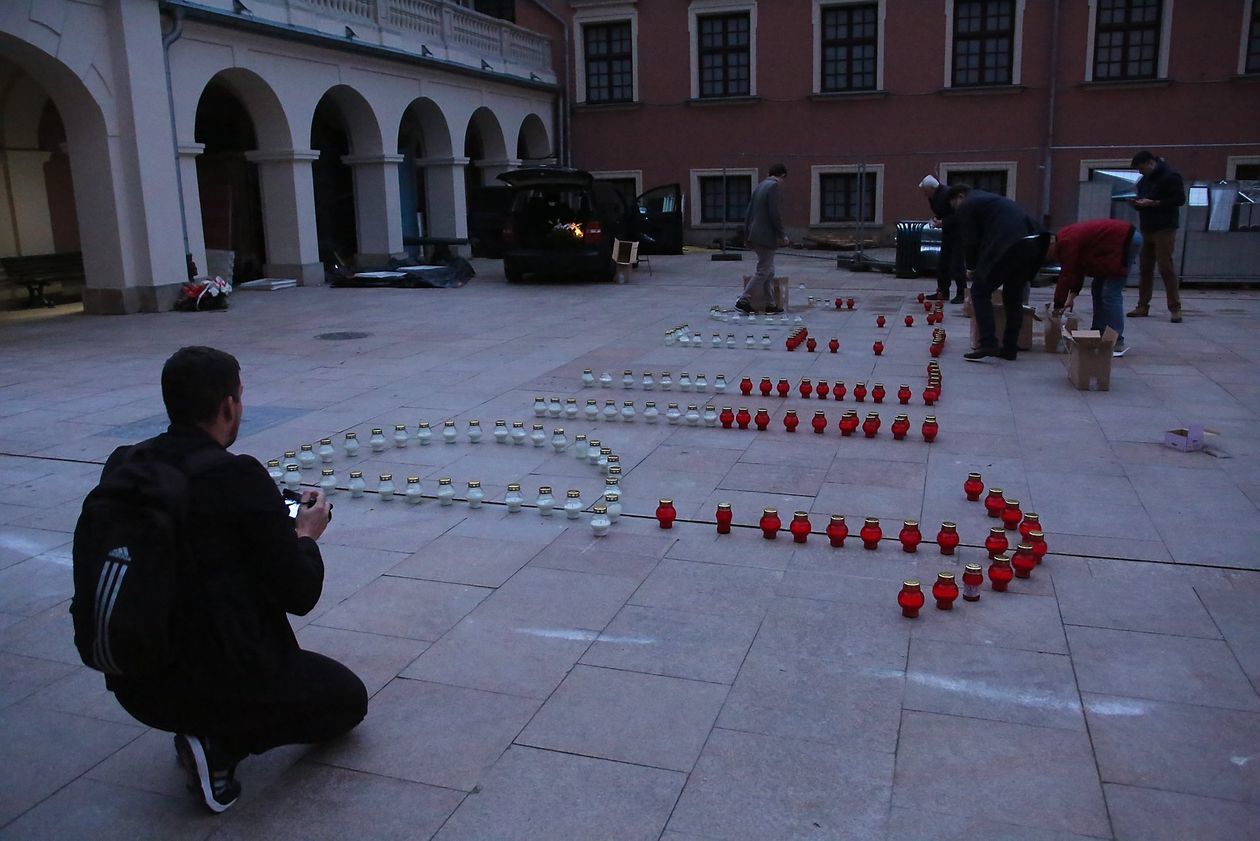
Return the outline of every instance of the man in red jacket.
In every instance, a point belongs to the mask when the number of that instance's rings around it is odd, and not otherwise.
[[[1119,335],[1112,355],[1123,356],[1128,350],[1123,338],[1124,325],[1123,292],[1134,252],[1142,242],[1133,225],[1122,220],[1102,219],[1082,222],[1067,226],[1060,230],[1051,244],[1047,257],[1060,263],[1060,274],[1054,297],[1054,315],[1059,315],[1082,288],[1085,276],[1092,277],[1091,291],[1093,302],[1092,329],[1101,331],[1110,326]]]

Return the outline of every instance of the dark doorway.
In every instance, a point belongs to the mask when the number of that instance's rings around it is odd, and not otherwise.
[[[66,134],[59,112],[50,99],[44,106],[38,128],[38,144],[40,149],[49,153],[50,157],[44,164],[44,177],[54,251],[59,253],[80,251],[80,239],[69,157],[66,152]]]
[[[341,159],[351,153],[349,134],[343,111],[330,96],[325,95],[316,107],[312,123],[311,148],[319,152],[319,158],[312,163],[317,234],[321,261],[327,263],[336,258],[346,261],[351,259],[358,251],[353,169]]]
[[[252,119],[244,106],[227,85],[217,81],[210,81],[198,102],[194,133],[195,140],[206,147],[196,160],[204,239],[207,251],[224,251],[233,253],[233,283],[239,283],[261,277],[266,260],[264,223],[257,165],[246,159],[246,152],[258,148]],[[211,271],[211,266],[199,266],[202,273]]]

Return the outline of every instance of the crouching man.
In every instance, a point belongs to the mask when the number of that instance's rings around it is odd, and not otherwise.
[[[167,432],[136,445],[117,449],[106,462],[100,484],[87,498],[74,540],[75,594],[71,609],[75,619],[75,642],[84,661],[106,673],[106,683],[124,709],[145,725],[173,733],[177,758],[189,776],[189,786],[214,813],[230,808],[242,791],[233,774],[241,759],[284,744],[321,742],[349,731],[366,716],[366,688],[353,672],[336,661],[300,648],[286,614],[305,615],[318,603],[325,573],[317,542],[331,518],[331,505],[316,491],[307,492],[294,518],[262,464],[250,456],[230,454],[244,412],[238,361],[227,353],[208,347],[184,347],[166,361],[160,380],[170,425]]]

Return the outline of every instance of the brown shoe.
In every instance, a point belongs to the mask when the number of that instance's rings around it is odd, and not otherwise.
[[[1170,321],[1173,323],[1182,323],[1182,315],[1180,310],[1171,310],[1170,313]]]
[[[1133,310],[1126,314],[1126,317],[1132,318],[1149,317],[1149,307],[1144,305],[1138,305]]]

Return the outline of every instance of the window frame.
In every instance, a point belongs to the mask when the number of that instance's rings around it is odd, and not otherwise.
[[[1007,190],[1006,197],[1017,202],[1018,168],[1018,161],[954,161],[940,164],[938,176],[942,184],[948,184],[951,174],[962,171],[1002,171],[1006,172]]]
[[[1226,163],[1226,180],[1238,180],[1237,175],[1237,170],[1240,165],[1244,165],[1251,166],[1260,165],[1260,155],[1251,155],[1247,156],[1227,156]]]
[[[876,93],[884,90],[885,29],[886,9],[886,0],[812,0],[813,66],[812,93],[816,95],[829,95],[842,96],[850,94],[856,95]],[[861,5],[876,5],[876,57],[875,84],[873,88],[868,88],[837,90],[822,90],[823,72],[823,10],[840,7]]]
[[[959,0],[947,0],[945,22],[945,55],[943,88],[948,89],[967,90],[997,87],[1014,87],[1022,84],[1022,65],[1024,25],[1026,0],[1013,0],[1013,22],[1011,66],[1011,79],[1008,83],[969,85],[957,85],[953,84],[954,51],[955,7]]]
[[[623,180],[628,181],[633,180],[635,185],[635,194],[627,197],[627,201],[632,202],[640,195],[645,192],[643,188],[643,178],[641,169],[633,170],[617,170],[589,171],[595,181],[602,181]]]
[[[584,52],[583,59],[584,83],[584,102],[594,105],[626,104],[634,101],[634,55],[633,28],[628,20],[589,22],[582,23]],[[610,50],[599,56],[592,56],[588,50],[595,40],[591,38],[590,29],[606,30],[607,35],[599,40],[612,42],[614,28],[624,29],[629,45],[629,51],[624,53]],[[592,83],[591,64],[601,62],[608,64],[606,71],[609,81],[604,92],[609,96],[597,99],[592,96]],[[612,95],[619,85],[615,80],[613,65],[627,60],[629,67],[629,95],[624,97],[616,97]]]
[[[634,1],[575,9],[573,17],[574,41],[574,103],[578,105],[609,106],[636,104],[640,101],[639,72],[639,43],[638,12]],[[632,97],[629,101],[588,102],[587,97],[585,29],[586,25],[602,25],[628,22],[631,29],[631,49]]]
[[[728,221],[710,222],[701,222],[703,209],[703,196],[701,188],[701,179],[713,177],[746,177],[750,179],[750,196],[760,181],[759,171],[755,168],[726,168],[725,172],[720,168],[711,168],[693,169],[689,171],[689,180],[693,199],[690,203],[690,227],[694,229],[707,229],[720,230],[743,224],[744,214],[740,214],[738,218],[733,218]]]
[[[860,175],[861,165],[814,165],[810,171],[810,227],[830,229],[855,229],[860,224],[856,221],[822,221],[821,215],[822,205],[822,176],[827,175]],[[861,225],[875,227],[882,226],[884,221],[884,204],[885,168],[884,164],[866,164],[864,173],[875,176],[874,219],[862,220]]]
[[[1160,0],[1160,22],[1156,74],[1153,78],[1096,79],[1094,72],[1095,45],[1097,38],[1098,0],[1089,0],[1088,32],[1086,42],[1085,67],[1085,82],[1105,84],[1142,84],[1167,79],[1170,46],[1175,0]]]
[[[698,100],[719,102],[725,99],[745,99],[757,96],[757,0],[692,0],[688,8],[688,29],[690,64],[690,98],[694,101]],[[733,14],[746,13],[749,18],[749,92],[745,94],[724,96],[701,96],[700,89],[699,18]]]

